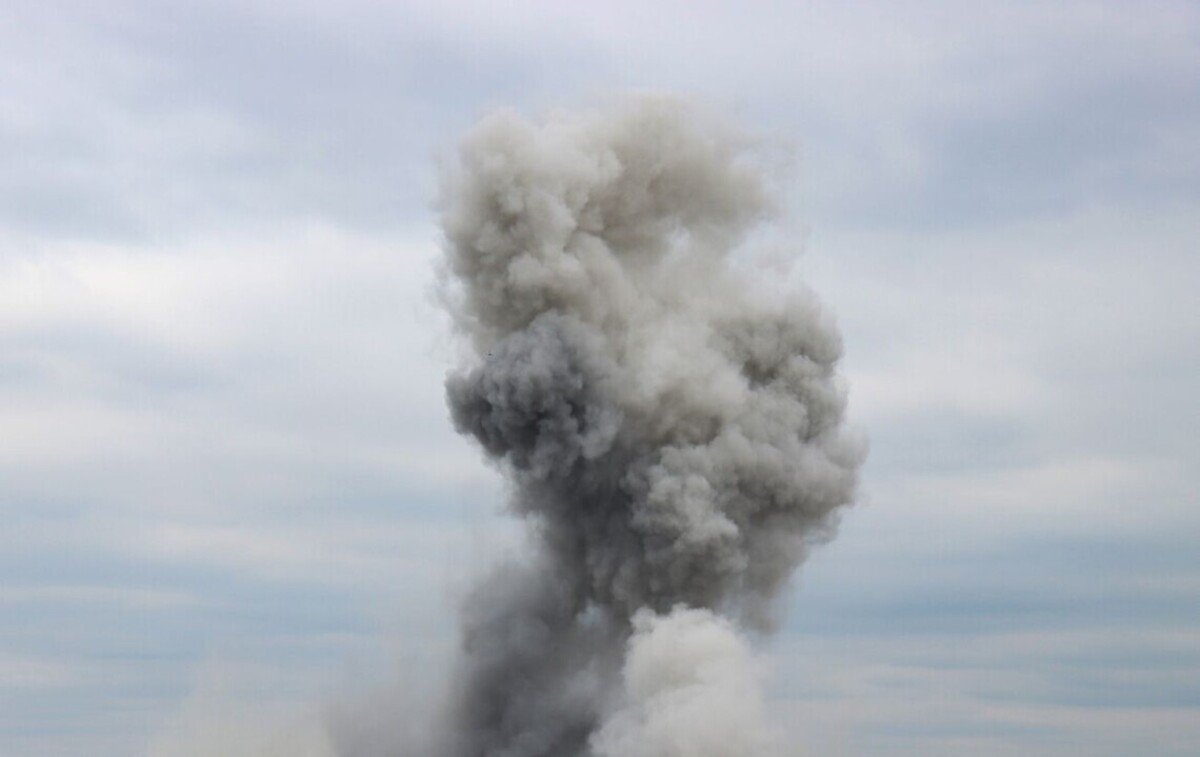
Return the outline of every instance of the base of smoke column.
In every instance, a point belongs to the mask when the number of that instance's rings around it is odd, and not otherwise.
[[[660,757],[664,755],[687,755],[697,757],[719,757],[777,755],[779,742],[768,726],[762,692],[763,669],[729,620],[705,610],[680,607],[663,616],[644,609],[633,617],[634,628],[622,674],[622,702],[592,738],[592,747],[597,757]]]

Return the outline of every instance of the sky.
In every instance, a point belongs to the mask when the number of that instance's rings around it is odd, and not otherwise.
[[[584,107],[630,91],[674,92],[730,115],[773,151],[784,212],[763,265],[817,291],[845,336],[851,419],[871,440],[860,500],[799,572],[779,635],[762,643],[773,709],[790,742],[810,755],[1186,755],[1200,742],[1200,296],[1200,5],[1184,2],[765,3],[177,2],[10,0],[0,10],[0,638],[0,755],[185,755],[202,733],[254,754],[266,722],[298,744],[328,709],[381,710],[421,698],[454,644],[456,602],[478,574],[521,541],[503,510],[504,484],[469,441],[453,433],[441,393],[456,351],[435,297],[437,177],[466,128],[491,110]]]

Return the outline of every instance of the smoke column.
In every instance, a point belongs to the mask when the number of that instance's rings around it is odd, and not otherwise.
[[[809,293],[767,286],[730,255],[771,211],[766,185],[744,138],[677,99],[645,97],[599,111],[557,114],[535,123],[506,112],[486,118],[469,133],[443,187],[442,211],[449,305],[469,358],[446,382],[449,406],[457,429],[475,438],[511,481],[511,510],[527,523],[537,555],[499,570],[466,602],[461,653],[444,727],[433,752],[454,757],[665,757],[672,755],[739,757],[772,752],[755,664],[741,635],[771,629],[773,601],[812,543],[829,535],[835,510],[851,501],[864,445],[841,427],[846,396],[834,369],[841,352],[840,335]]]

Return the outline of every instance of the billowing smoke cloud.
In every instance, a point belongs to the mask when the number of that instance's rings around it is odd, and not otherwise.
[[[450,309],[469,349],[470,361],[446,383],[456,427],[474,437],[512,481],[511,509],[528,523],[539,553],[529,561],[500,570],[473,595],[465,609],[462,652],[438,754],[460,757],[743,755],[770,752],[756,670],[735,629],[769,630],[774,599],[813,541],[829,533],[833,513],[852,499],[863,446],[843,430],[844,391],[834,370],[842,350],[838,334],[810,294],[769,286],[737,264],[732,253],[771,211],[766,185],[743,138],[697,110],[669,98],[640,98],[605,111],[557,114],[537,124],[506,112],[484,119],[468,136],[444,189],[443,212]]]

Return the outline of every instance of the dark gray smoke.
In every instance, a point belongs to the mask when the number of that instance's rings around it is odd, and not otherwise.
[[[486,118],[468,135],[444,188],[443,221],[451,311],[473,357],[447,380],[447,395],[456,427],[473,436],[512,481],[511,509],[527,521],[539,554],[497,572],[466,604],[462,650],[452,701],[435,752],[454,757],[744,755],[770,752],[753,663],[736,629],[769,629],[773,601],[814,540],[828,534],[834,511],[852,500],[863,445],[843,431],[844,390],[834,370],[842,349],[836,330],[808,292],[782,292],[735,265],[730,254],[771,211],[765,185],[743,138],[676,99],[643,98],[600,112],[557,114],[537,124],[506,112]]]

